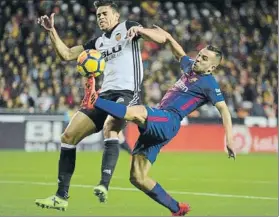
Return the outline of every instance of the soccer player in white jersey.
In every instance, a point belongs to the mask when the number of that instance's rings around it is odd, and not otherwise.
[[[66,46],[60,38],[54,26],[54,13],[49,18],[46,14],[38,19],[38,23],[42,25],[48,32],[54,47],[61,59],[66,61],[75,60],[83,50],[90,49],[95,49],[101,52],[106,60],[106,67],[104,73],[104,78],[100,93],[103,98],[130,106],[139,104],[140,96],[140,88],[143,77],[143,68],[138,39],[140,38],[152,40],[158,43],[162,43],[165,37],[156,34],[156,30],[144,28],[136,22],[130,21],[119,22],[120,15],[116,3],[112,1],[98,1],[93,3],[97,10],[96,15],[99,28],[104,32],[101,36],[93,39],[83,45],[74,46],[70,48]],[[61,137],[61,149],[59,162],[58,187],[56,194],[44,199],[38,199],[34,202],[40,207],[64,210],[68,207],[68,194],[71,178],[74,172],[76,157],[76,145],[84,138],[89,135],[100,131],[103,129],[105,141],[101,170],[101,181],[94,189],[95,194],[101,202],[106,202],[109,184],[116,165],[119,154],[119,149],[118,145],[119,141],[118,136],[119,132],[123,129],[125,123],[123,120],[117,119],[98,109],[87,108],[89,97],[95,86],[94,79],[88,78],[86,84],[85,95],[81,105],[81,109],[74,115]],[[141,34],[130,41],[128,36],[133,36],[136,32]]]

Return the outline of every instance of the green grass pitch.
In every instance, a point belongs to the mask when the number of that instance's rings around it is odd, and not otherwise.
[[[43,198],[54,194],[56,190],[57,170],[59,152],[45,153],[8,152],[0,152],[0,216],[6,215],[57,216],[120,216],[124,215],[145,216],[162,216],[171,215],[168,210],[152,201],[143,193],[135,189],[129,182],[129,175],[130,157],[126,153],[121,152],[118,164],[111,185],[108,204],[104,205],[99,203],[93,194],[92,186],[98,183],[100,175],[101,152],[78,152],[76,170],[71,183],[69,206],[66,212],[54,210],[41,209],[34,204],[35,198]],[[224,216],[228,215],[271,216],[278,216],[278,159],[277,154],[260,154],[238,155],[236,161],[228,159],[225,153],[161,153],[151,172],[152,177],[168,190],[173,197],[180,201],[190,202],[192,209],[190,216]]]

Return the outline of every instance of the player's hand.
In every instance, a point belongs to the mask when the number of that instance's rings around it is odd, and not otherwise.
[[[127,36],[130,41],[134,40],[132,39],[136,37],[140,34],[140,30],[144,27],[140,26],[134,26],[130,28],[127,32]]]
[[[52,13],[49,18],[47,15],[41,16],[41,17],[37,19],[37,23],[44,27],[46,30],[50,31],[54,29],[54,17],[55,13]]]
[[[228,145],[226,146],[228,153],[228,158],[233,158],[235,161],[236,155],[236,154],[233,148]]]

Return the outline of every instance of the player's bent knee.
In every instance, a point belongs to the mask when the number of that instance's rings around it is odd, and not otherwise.
[[[146,120],[147,116],[147,111],[145,107],[140,105],[138,106],[136,106],[128,107],[126,112],[125,119],[129,121],[131,121],[137,124],[144,124]]]
[[[108,121],[106,121],[103,127],[103,133],[105,138],[118,137],[118,133],[121,131],[125,124],[125,121],[123,120],[118,120],[110,118]]]
[[[144,185],[144,177],[141,176],[134,173],[130,175],[130,183],[134,185],[134,186],[138,188],[142,188]]]
[[[109,116],[106,120],[103,127],[103,134],[105,139],[110,138],[118,138],[118,135],[121,130],[125,127],[125,120],[113,118],[114,117]]]
[[[131,173],[130,174],[130,180],[131,184],[132,184],[136,187],[140,189],[145,186],[145,178],[146,178],[141,170],[137,168],[138,169],[132,169]]]
[[[61,142],[63,143],[72,145],[76,145],[76,141],[75,143],[74,138],[70,133],[67,132],[64,132],[61,136]]]

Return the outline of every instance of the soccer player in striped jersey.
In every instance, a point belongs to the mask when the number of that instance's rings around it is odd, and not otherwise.
[[[183,73],[180,79],[167,92],[161,101],[158,108],[152,108],[148,106],[140,105],[129,107],[104,99],[95,92],[91,93],[93,101],[92,105],[107,112],[112,116],[137,123],[140,135],[133,151],[133,156],[130,175],[130,180],[132,184],[156,202],[169,209],[174,216],[182,216],[186,214],[190,211],[190,206],[186,203],[180,203],[168,194],[159,183],[152,179],[148,174],[162,147],[169,143],[176,134],[180,128],[180,123],[183,118],[201,106],[209,102],[216,106],[221,115],[226,135],[226,142],[229,158],[235,159],[235,155],[232,144],[232,127],[231,116],[219,86],[212,74],[221,61],[222,57],[222,53],[218,48],[209,45],[201,50],[194,61],[188,57],[182,48],[173,38],[170,34],[156,26],[159,35],[165,35],[166,41],[170,44],[174,54],[180,62]]]
[[[99,28],[105,33],[100,36],[93,39],[82,45],[75,46],[70,48],[65,45],[59,36],[54,26],[54,13],[49,17],[46,15],[39,18],[38,23],[42,25],[48,32],[54,47],[61,59],[67,61],[76,60],[80,53],[87,49],[95,49],[101,52],[106,60],[106,67],[104,73],[103,83],[99,95],[106,99],[128,106],[137,105],[140,101],[140,89],[143,77],[143,68],[139,45],[139,39],[141,38],[154,41],[161,44],[163,36],[156,34],[154,29],[143,28],[139,23],[132,21],[119,22],[120,15],[118,7],[116,3],[112,1],[97,1],[93,3],[95,4],[97,20]],[[35,202],[38,206],[62,210],[65,210],[68,206],[68,194],[71,178],[74,172],[76,160],[76,146],[82,139],[91,134],[103,130],[104,134],[104,150],[101,168],[101,182],[93,189],[100,202],[106,202],[108,192],[109,184],[115,168],[119,154],[118,140],[118,135],[125,125],[125,121],[114,118],[102,110],[88,108],[88,96],[95,87],[94,82],[94,78],[88,78],[85,91],[85,96],[80,109],[73,117],[61,137],[61,149],[59,162],[58,183],[58,188],[56,194],[50,197],[43,199],[37,199]],[[141,34],[129,41],[129,36],[134,36],[135,32]]]

